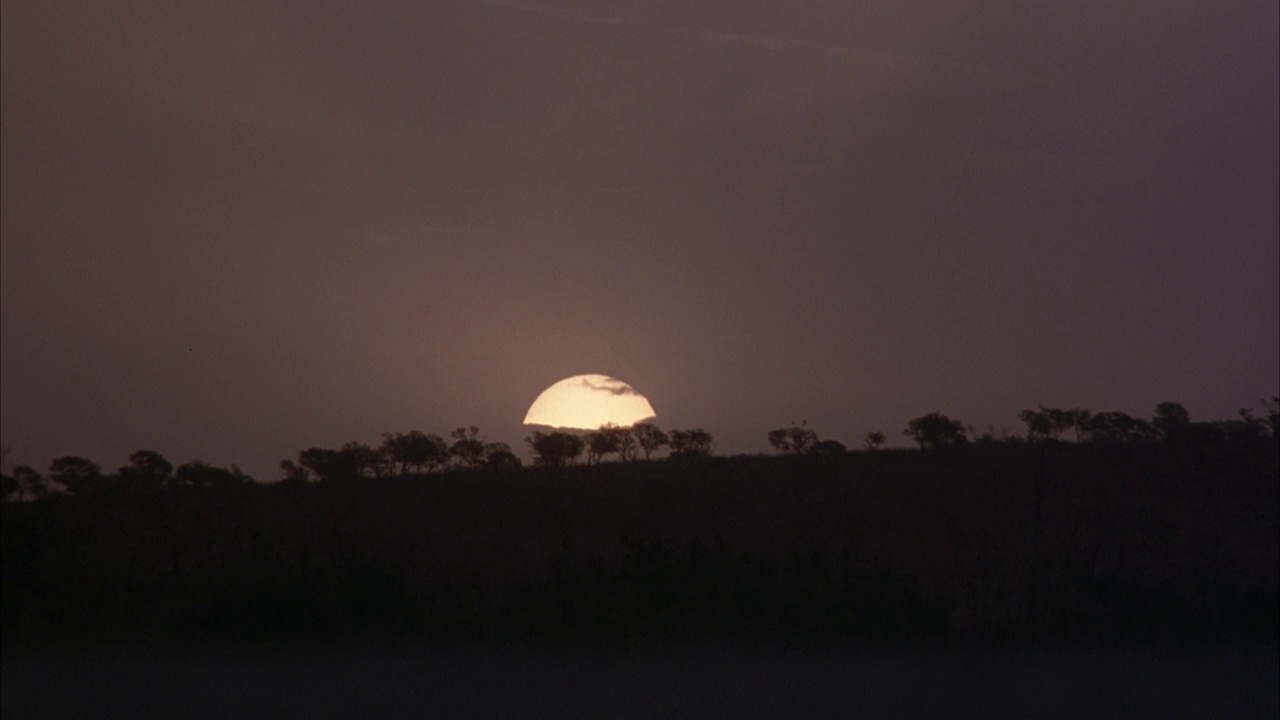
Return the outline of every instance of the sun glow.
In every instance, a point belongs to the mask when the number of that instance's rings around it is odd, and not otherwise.
[[[590,374],[571,377],[557,382],[542,392],[530,407],[523,424],[572,429],[595,429],[607,423],[625,427],[657,416],[654,409],[646,398],[625,382],[605,375]]]

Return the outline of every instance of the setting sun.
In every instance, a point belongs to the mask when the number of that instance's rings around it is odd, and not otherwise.
[[[629,426],[656,416],[654,409],[646,398],[625,382],[605,375],[590,374],[571,377],[557,382],[542,392],[532,404],[524,420],[524,424],[573,429],[595,429],[609,423],[620,426]]]

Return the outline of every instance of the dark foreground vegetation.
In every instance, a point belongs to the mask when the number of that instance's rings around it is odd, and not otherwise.
[[[694,643],[920,648],[1275,645],[1280,637],[1280,470],[1275,437],[1183,443],[1074,444],[1055,441],[963,444],[927,451],[884,451],[685,458],[572,466],[478,468],[352,481],[143,485],[118,482],[103,490],[4,504],[0,620],[5,653],[125,648],[342,647],[361,645],[633,646]]]

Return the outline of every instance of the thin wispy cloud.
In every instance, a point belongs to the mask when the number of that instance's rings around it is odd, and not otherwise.
[[[1040,79],[1035,74],[997,66],[933,58],[925,56],[882,52],[860,47],[825,43],[803,38],[712,30],[666,25],[653,22],[587,13],[573,9],[504,0],[483,0],[484,5],[513,10],[557,16],[569,21],[602,25],[635,27],[660,32],[681,35],[711,43],[737,43],[775,51],[785,49],[803,49],[817,51],[828,57],[891,65],[922,70],[938,70],[955,73],[984,75],[1009,80],[1027,81]]]

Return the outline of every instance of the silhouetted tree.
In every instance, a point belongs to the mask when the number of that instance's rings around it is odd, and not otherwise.
[[[768,441],[775,451],[775,455],[783,453],[787,443],[787,429],[775,429],[768,432]]]
[[[1269,436],[1269,430],[1266,420],[1253,415],[1251,410],[1243,408],[1238,410],[1236,419],[1225,420],[1214,423],[1219,429],[1221,435],[1228,440],[1241,443],[1253,443]]]
[[[11,474],[12,481],[9,486],[14,489],[11,493],[7,493],[9,500],[40,500],[47,496],[50,490],[45,478],[34,468],[25,465],[15,466]]]
[[[1067,411],[1070,425],[1070,429],[1074,431],[1076,442],[1084,442],[1088,440],[1088,436],[1090,429],[1090,423],[1093,413],[1089,408],[1074,408]]]
[[[884,433],[880,431],[871,431],[865,437],[864,442],[866,450],[873,451],[880,449],[885,444],[887,439]]]
[[[1162,402],[1157,405],[1152,424],[1157,434],[1158,438],[1166,442],[1171,442],[1179,440],[1181,435],[1187,430],[1191,423],[1191,419],[1189,413],[1184,406],[1176,402]]]
[[[667,433],[671,458],[689,458],[704,457],[711,454],[713,443],[713,438],[711,433],[699,428],[684,430],[672,430]]]
[[[1055,427],[1062,427],[1062,432],[1069,430],[1074,431],[1077,442],[1083,441],[1087,436],[1089,421],[1092,416],[1091,410],[1087,408],[1073,408],[1066,410],[1057,410],[1052,415]]]
[[[281,482],[292,484],[304,484],[310,482],[312,478],[312,473],[307,468],[297,464],[287,458],[278,463],[281,470]]]
[[[485,444],[484,455],[484,467],[489,470],[510,470],[522,468],[523,464],[518,456],[511,450],[510,446],[502,442],[495,442]]]
[[[557,467],[572,464],[574,460],[582,454],[585,448],[585,441],[580,437],[570,433],[555,431],[548,433],[536,431],[524,439],[534,454],[534,465]]]
[[[1269,435],[1273,438],[1280,438],[1280,396],[1273,396],[1262,401],[1265,410],[1264,417],[1265,422],[1269,429]]]
[[[194,460],[178,467],[175,472],[175,480],[178,484],[207,489],[234,487],[252,481],[249,477],[242,472],[234,464],[231,469],[215,467],[198,460]]]
[[[1047,408],[1040,404],[1039,410],[1025,410],[1019,413],[1019,418],[1027,425],[1027,437],[1029,441],[1048,440],[1059,440],[1064,433],[1070,430],[1075,430],[1077,440],[1082,440],[1087,433],[1089,426],[1090,410],[1083,408],[1077,408],[1066,410],[1055,408]]]
[[[991,446],[1000,442],[999,438],[997,438],[994,426],[988,425],[986,429],[982,433],[974,435],[970,441],[976,445]],[[975,432],[970,425],[969,430],[971,434]]]
[[[1228,421],[1220,421],[1218,422],[1191,422],[1175,436],[1176,442],[1194,445],[1208,445],[1222,442],[1228,439]]]
[[[6,502],[16,499],[21,489],[21,484],[18,479],[9,474],[0,474],[0,492],[2,492],[2,499]]]
[[[485,456],[485,442],[479,435],[478,427],[472,426],[465,428],[457,428],[450,435],[454,442],[450,445],[449,454],[461,466],[467,468],[475,468],[480,467],[484,464]]]
[[[151,487],[158,486],[170,480],[174,469],[172,464],[158,452],[147,450],[140,450],[129,456],[130,464],[122,467],[116,473],[121,483],[129,487]]]
[[[819,440],[817,433],[806,426],[803,421],[799,426],[794,423],[789,427],[772,430],[768,434],[768,439],[777,454],[807,454],[813,451],[818,444]]]
[[[964,426],[959,421],[953,420],[938,412],[933,412],[923,416],[910,420],[904,434],[909,436],[918,443],[921,449],[939,449],[963,444],[968,441]]]
[[[360,477],[366,477],[370,475],[374,477],[381,477],[391,474],[389,461],[383,453],[367,444],[356,441],[345,443],[338,454],[347,457],[347,462],[354,471],[354,475]]]
[[[820,441],[810,449],[809,454],[825,456],[839,455],[847,452],[846,446],[842,443],[833,439],[825,439]]]
[[[1043,412],[1043,407],[1041,411],[1031,410],[1024,410],[1019,413],[1019,419],[1023,421],[1027,428],[1027,440],[1035,442],[1046,439],[1052,434],[1052,423],[1047,413]]]
[[[606,424],[594,431],[589,432],[586,437],[587,459],[588,464],[598,463],[605,455],[620,452],[622,443],[622,433],[620,428],[612,424]]]
[[[355,458],[350,454],[327,448],[312,447],[299,453],[299,465],[311,471],[321,481],[349,480],[356,478],[359,474],[359,469],[355,462]]]
[[[398,467],[398,473],[403,476],[411,470],[415,472],[429,472],[446,464],[450,456],[448,444],[440,437],[434,434],[429,435],[417,430],[405,434],[399,433],[385,433],[381,450],[386,457]]]
[[[77,456],[62,456],[52,461],[49,470],[49,478],[61,484],[74,494],[80,495],[89,493],[101,487],[105,482],[99,465],[87,459]]]
[[[1154,438],[1154,431],[1149,422],[1118,411],[1106,411],[1091,415],[1085,435],[1087,442],[1096,443],[1121,444],[1146,441]]]
[[[632,461],[636,459],[640,450],[638,442],[632,427],[622,427],[618,429],[619,444],[618,453],[622,461]]]
[[[641,423],[632,426],[632,432],[643,453],[646,460],[650,459],[653,453],[669,444],[669,439],[666,433],[657,426],[651,423]]]

